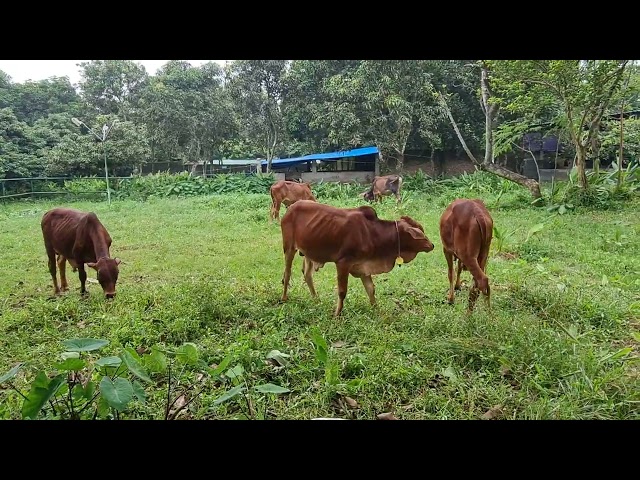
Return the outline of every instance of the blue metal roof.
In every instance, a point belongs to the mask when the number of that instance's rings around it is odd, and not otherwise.
[[[379,153],[378,147],[373,146],[365,147],[349,150],[325,153],[311,154],[299,157],[280,159],[272,159],[272,166],[284,166],[302,163],[312,160],[316,160],[335,161],[342,158],[375,154]],[[260,164],[267,165],[267,161],[263,160]]]

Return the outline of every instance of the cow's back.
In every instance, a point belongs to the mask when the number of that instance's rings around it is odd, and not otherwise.
[[[86,214],[77,210],[64,208],[54,208],[44,214],[41,224],[45,242],[51,245],[57,253],[59,253],[68,258],[72,258],[72,251],[75,243],[78,226]]]
[[[281,221],[281,225],[284,242],[293,242],[293,245],[311,259],[318,262],[327,262],[334,261],[335,257],[339,256],[352,249],[360,251],[364,254],[368,251],[369,238],[367,224],[377,216],[372,208],[367,206],[350,209],[342,209],[308,200],[301,200],[290,206]]]

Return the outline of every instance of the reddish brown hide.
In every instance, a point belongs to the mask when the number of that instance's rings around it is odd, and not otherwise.
[[[110,235],[94,213],[88,213],[66,208],[56,208],[44,213],[41,223],[45,247],[48,257],[49,270],[52,276],[55,294],[68,290],[68,284],[66,278],[66,261],[68,260],[74,271],[78,270],[79,277],[81,284],[81,295],[86,293],[85,285],[87,276],[84,265],[94,268],[97,272],[97,278],[104,291],[106,298],[113,298],[116,294],[115,289],[119,272],[118,265],[122,262],[117,258],[111,258],[109,251],[112,241]],[[61,285],[58,286],[56,275],[56,262],[59,268]]]
[[[493,222],[492,217],[481,200],[457,199],[448,206],[443,213],[440,220],[440,234],[443,245],[443,250],[448,266],[448,277],[450,286],[447,298],[449,303],[454,303],[455,291],[460,289],[460,275],[462,270],[468,270],[473,277],[473,285],[470,290],[469,297],[468,312],[472,311],[480,291],[485,295],[488,307],[490,308],[490,290],[489,279],[486,274],[486,266],[492,238]],[[454,260],[458,261],[456,278],[454,283]]]
[[[285,263],[282,301],[286,301],[293,260],[297,251],[304,256],[303,274],[312,296],[317,297],[311,275],[326,263],[331,262],[336,263],[339,300],[335,312],[336,317],[341,313],[347,291],[349,274],[361,279],[372,305],[375,304],[375,290],[371,276],[391,271],[395,266],[396,258],[401,257],[404,264],[412,261],[419,252],[431,252],[434,246],[424,233],[423,227],[410,217],[403,216],[397,221],[379,220],[374,209],[368,206],[346,209],[342,209],[327,205],[305,200],[293,204],[282,218],[281,225]]]

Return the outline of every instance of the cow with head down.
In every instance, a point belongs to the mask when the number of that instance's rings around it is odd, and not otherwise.
[[[56,208],[45,213],[42,219],[41,224],[48,261],[49,270],[53,280],[54,294],[58,294],[69,289],[66,277],[66,260],[71,265],[74,271],[78,271],[81,287],[81,294],[87,294],[85,286],[87,275],[84,265],[96,269],[98,281],[101,285],[106,298],[112,298],[116,296],[115,288],[119,273],[118,266],[121,262],[119,258],[111,258],[109,251],[112,243],[112,239],[106,229],[93,212],[88,213],[72,209]],[[60,272],[60,288],[58,285],[56,275],[56,262]]]
[[[385,176],[375,176],[369,189],[361,194],[364,199],[370,202],[381,201],[383,196],[394,195],[398,204],[401,200],[401,188],[403,180],[401,176],[397,175],[389,175]]]
[[[347,292],[349,275],[360,278],[368,295],[371,304],[375,305],[375,289],[371,276],[391,271],[398,264],[407,263],[413,260],[419,252],[431,252],[434,247],[419,223],[407,216],[403,216],[398,220],[383,220],[378,218],[374,209],[369,206],[363,206],[356,208],[338,208],[328,205],[305,200],[294,203],[287,211],[281,221],[285,267],[282,281],[284,289],[281,301],[286,301],[293,260],[297,250],[304,258],[303,274],[312,296],[317,297],[312,278],[313,273],[330,261],[336,264],[339,299],[334,315],[340,315]]]
[[[270,213],[270,220],[280,219],[280,207],[283,203],[287,208],[298,200],[306,200],[317,201],[313,194],[309,183],[302,183],[282,180],[276,182],[271,186],[270,191],[272,201]]]
[[[485,272],[492,238],[493,222],[491,215],[482,201],[478,199],[456,199],[444,211],[440,220],[440,234],[443,245],[443,250],[448,266],[449,292],[447,298],[449,303],[454,304],[455,290],[460,289],[460,276],[462,270],[468,270],[473,278],[473,284],[469,293],[468,312],[472,311],[480,291],[484,294],[488,306],[490,309],[490,290],[489,279]],[[454,281],[454,263],[457,259],[457,274]]]

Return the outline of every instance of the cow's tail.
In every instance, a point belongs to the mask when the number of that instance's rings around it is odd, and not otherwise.
[[[480,221],[478,217],[479,216],[474,216],[474,217],[479,228],[481,233],[481,251],[485,249],[487,245],[488,241],[486,229],[486,224],[484,221]]]

